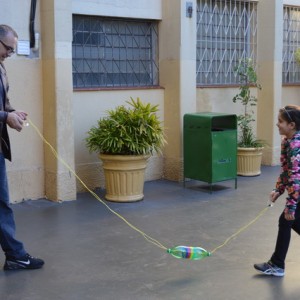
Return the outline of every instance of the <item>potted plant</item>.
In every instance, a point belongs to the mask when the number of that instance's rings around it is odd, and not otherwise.
[[[99,119],[97,125],[92,127],[87,133],[86,144],[89,150],[99,153],[99,156],[103,163],[105,178],[106,192],[105,196],[107,200],[121,202],[129,202],[143,200],[144,172],[150,155],[156,152],[160,152],[165,142],[163,130],[163,127],[156,114],[158,110],[158,105],[144,104],[138,97],[135,101],[132,97],[130,101],[126,101],[127,106],[122,105],[108,111],[108,116]]]
[[[240,87],[239,88],[239,93],[232,98],[234,103],[240,102],[243,107],[243,113],[237,116],[238,128],[238,143],[237,166],[237,174],[244,176],[255,176],[261,174],[261,162],[263,149],[266,143],[263,140],[257,139],[252,126],[255,121],[253,108],[257,105],[257,97],[251,94],[251,87],[255,87],[261,90],[261,86],[258,82],[255,68],[251,59],[247,58],[248,59],[241,60],[239,64],[236,68],[237,75],[239,76]]]
[[[300,66],[300,48],[297,48],[294,54],[294,58],[296,62],[297,65]]]

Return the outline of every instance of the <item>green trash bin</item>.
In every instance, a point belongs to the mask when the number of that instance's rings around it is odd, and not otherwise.
[[[223,181],[235,179],[235,188],[237,188],[237,119],[236,115],[231,115],[220,113],[207,112],[203,113],[184,114],[184,183],[187,178],[210,183],[212,192],[212,184]]]

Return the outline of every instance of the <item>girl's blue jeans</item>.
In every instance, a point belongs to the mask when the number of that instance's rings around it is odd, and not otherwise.
[[[15,238],[15,225],[13,212],[10,206],[9,201],[9,194],[7,178],[6,170],[6,166],[4,157],[2,153],[0,153],[0,243],[3,250],[7,258],[16,258],[24,256],[27,253],[24,249],[23,244]]]
[[[285,268],[285,260],[288,250],[290,242],[291,236],[291,231],[292,229],[297,233],[300,235],[300,204],[298,204],[295,214],[295,220],[291,221],[286,220],[284,216],[284,213],[282,213],[279,219],[279,226],[277,240],[275,250],[271,258],[271,260],[274,264],[283,269]]]

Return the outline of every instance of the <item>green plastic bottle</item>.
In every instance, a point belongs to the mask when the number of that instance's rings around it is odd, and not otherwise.
[[[211,255],[211,253],[200,247],[181,246],[177,246],[172,248],[167,249],[167,253],[169,253],[173,256],[180,259],[184,258],[185,259],[195,260],[199,260],[209,256]]]

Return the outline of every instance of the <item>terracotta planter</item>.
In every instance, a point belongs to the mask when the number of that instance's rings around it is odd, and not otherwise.
[[[133,202],[141,200],[144,198],[143,190],[144,186],[144,175],[146,166],[150,155],[114,155],[100,154],[99,156],[103,163],[103,166],[105,178],[106,193],[105,198],[110,201],[119,202]]]
[[[256,176],[261,174],[261,166],[263,147],[257,148],[244,148],[238,147],[237,158],[237,174],[243,176]]]

